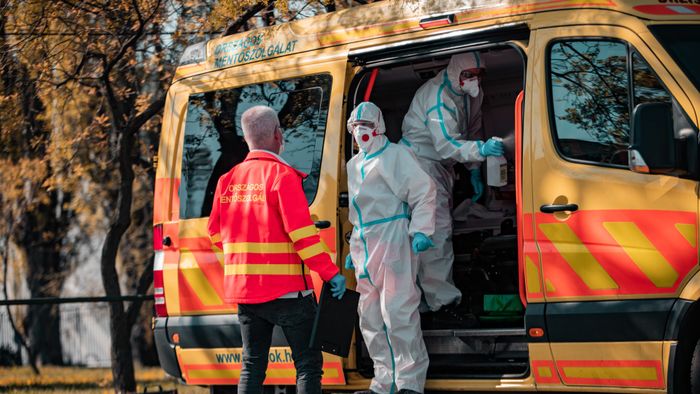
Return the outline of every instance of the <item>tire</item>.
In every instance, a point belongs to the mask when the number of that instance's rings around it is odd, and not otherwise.
[[[692,356],[690,367],[690,394],[700,394],[700,339],[697,340]]]

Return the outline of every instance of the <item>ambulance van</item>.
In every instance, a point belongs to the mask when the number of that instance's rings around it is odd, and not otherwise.
[[[230,390],[237,384],[241,367],[241,340],[235,305],[223,303],[223,252],[212,245],[206,230],[217,179],[247,156],[240,124],[241,114],[253,105],[267,105],[278,111],[285,137],[284,159],[308,175],[303,184],[312,217],[331,255],[352,288],[355,274],[343,268],[349,235],[346,163],[356,151],[345,125],[355,105],[368,99],[382,108],[390,141],[401,143],[401,125],[416,89],[446,67],[452,54],[477,53],[484,64],[482,118],[485,137],[500,136],[506,145],[506,186],[488,188],[478,203],[472,203],[468,173],[457,164],[453,201],[454,282],[463,294],[459,309],[475,323],[466,327],[424,320],[423,333],[430,359],[426,390],[700,393],[700,278],[698,262],[700,67],[700,0],[447,0],[438,2],[405,0],[381,2],[211,40],[186,49],[168,92],[158,156],[154,211],[154,284],[155,302],[154,333],[162,369],[190,385],[210,386],[212,392]],[[358,329],[347,359],[324,353],[324,388],[335,393],[367,388],[374,369]],[[274,333],[265,387],[278,392],[294,392],[295,376],[291,353],[280,330]]]

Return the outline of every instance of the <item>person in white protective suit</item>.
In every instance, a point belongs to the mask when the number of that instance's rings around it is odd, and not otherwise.
[[[461,291],[453,284],[452,273],[454,255],[452,243],[452,195],[455,174],[453,167],[456,162],[467,163],[475,193],[472,198],[474,202],[480,198],[484,187],[481,179],[480,164],[488,155],[499,156],[503,154],[503,143],[493,138],[484,143],[481,107],[484,98],[480,86],[480,75],[484,69],[477,52],[453,55],[447,67],[419,88],[403,121],[401,143],[411,148],[418,158],[420,165],[436,181],[437,193],[436,230],[433,238],[434,248],[422,254],[419,259],[418,283],[423,293],[421,312],[432,312],[433,323],[469,327],[475,325],[475,318],[468,319],[454,307],[461,302]]]
[[[385,125],[380,109],[371,102],[362,102],[354,109],[346,125],[361,149],[347,164],[350,205],[349,220],[354,226],[350,242],[350,253],[346,259],[345,268],[355,269],[359,299],[360,328],[374,365],[374,376],[368,393],[423,393],[429,360],[421,332],[419,311],[420,292],[416,285],[417,265],[417,254],[431,247],[435,223],[435,186],[430,176],[421,169],[414,154],[404,147],[390,142],[385,135]]]

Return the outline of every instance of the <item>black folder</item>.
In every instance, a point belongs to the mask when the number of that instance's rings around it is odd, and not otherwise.
[[[343,357],[347,357],[349,353],[353,330],[357,322],[357,308],[359,300],[359,293],[348,288],[340,300],[332,296],[330,284],[324,283],[322,289],[311,337],[310,347],[312,348]]]

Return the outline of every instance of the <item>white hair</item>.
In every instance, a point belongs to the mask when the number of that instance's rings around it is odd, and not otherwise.
[[[259,105],[248,109],[241,115],[241,125],[243,132],[244,138],[249,146],[249,149],[267,149],[269,150],[274,140],[274,132],[280,125],[277,113],[270,107]]]

